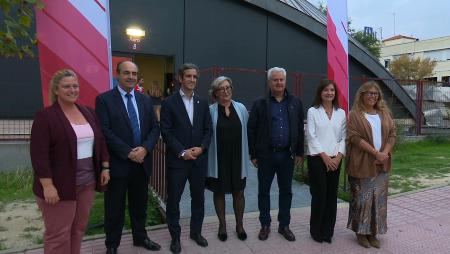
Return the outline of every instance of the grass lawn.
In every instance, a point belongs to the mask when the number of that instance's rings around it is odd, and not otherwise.
[[[33,176],[31,170],[16,170],[18,171],[6,172],[0,172],[0,211],[2,211],[5,205],[17,201],[30,200],[34,200],[34,195],[32,191]],[[103,233],[103,219],[104,215],[103,202],[103,193],[96,193],[94,202],[89,219],[89,228],[86,233],[89,235]],[[157,198],[150,194],[147,216],[147,226],[162,224],[162,218],[159,211]],[[130,229],[130,224],[127,209],[126,212],[125,229]]]
[[[402,143],[395,146],[393,153],[393,166],[389,186],[389,194],[395,194],[410,191],[437,185],[450,184],[450,140],[443,138],[426,138],[425,140],[412,143]],[[345,172],[344,167],[341,167],[340,185],[339,192],[339,198],[349,201],[349,194],[344,189]],[[297,181],[307,182],[307,163],[304,164],[303,175],[301,169],[296,169],[294,176]]]

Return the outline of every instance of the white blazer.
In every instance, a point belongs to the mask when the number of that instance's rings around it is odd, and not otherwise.
[[[333,113],[331,119],[329,119],[322,105],[317,108],[313,107],[309,108],[307,115],[307,127],[308,155],[317,155],[322,152],[324,152],[330,156],[335,156],[339,153],[345,155],[346,124],[346,118],[345,111],[340,108],[333,108]]]

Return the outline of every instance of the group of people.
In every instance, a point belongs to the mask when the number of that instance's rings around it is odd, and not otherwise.
[[[357,91],[352,109],[348,116],[339,106],[337,85],[331,80],[321,80],[312,106],[308,111],[305,131],[302,100],[286,91],[286,71],[278,66],[267,71],[268,93],[254,101],[250,113],[243,104],[233,99],[233,81],[228,77],[220,76],[211,83],[210,95],[214,101],[212,105],[195,93],[199,72],[198,66],[190,63],[183,64],[178,71],[179,90],[161,102],[160,123],[155,116],[151,98],[135,91],[139,66],[129,60],[117,64],[118,86],[98,96],[95,111],[78,103],[80,87],[76,73],[68,69],[60,70],[53,75],[49,93],[52,104],[36,114],[32,127],[30,149],[35,178],[33,190],[45,224],[44,253],[79,253],[95,191],[104,191],[106,247],[108,254],[116,253],[121,240],[126,204],[130,215],[133,245],[156,251],[161,246],[149,239],[145,226],[147,218],[148,186],[152,170],[152,152],[161,134],[166,146],[166,170],[167,194],[166,219],[171,238],[170,249],[173,253],[181,252],[180,202],[187,180],[190,188],[191,204],[190,237],[198,246],[207,247],[209,242],[201,234],[204,215],[205,188],[213,192],[213,200],[219,223],[217,237],[224,242],[228,237],[225,213],[225,194],[232,194],[237,238],[243,241],[247,239],[243,218],[245,203],[244,191],[249,169],[257,168],[259,221],[262,226],[257,237],[263,241],[269,237],[271,229],[270,202],[270,189],[276,174],[279,192],[278,231],[287,241],[295,241],[295,236],[289,227],[291,219],[292,179],[295,166],[303,163],[306,132],[311,204],[310,233],[314,241],[331,243],[336,219],[336,203],[340,169],[344,156],[351,189],[351,200],[347,227],[356,233],[357,242],[364,247],[381,247],[377,235],[386,232],[388,174],[391,168],[391,151],[395,143],[396,135],[394,122],[377,83],[372,81],[364,83]]]

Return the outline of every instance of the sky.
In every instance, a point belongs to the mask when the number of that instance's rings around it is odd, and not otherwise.
[[[352,21],[351,25],[352,29],[361,30],[366,26],[372,27],[377,34],[379,40],[382,33],[382,39],[386,39],[394,35],[394,26],[396,35],[402,35],[414,37],[420,40],[428,39],[445,36],[450,36],[450,0],[347,0],[348,8],[348,16]],[[307,0],[317,6],[321,0]],[[322,0],[325,4],[327,0]]]

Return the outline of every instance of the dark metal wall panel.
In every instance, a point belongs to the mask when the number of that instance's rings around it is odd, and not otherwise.
[[[302,28],[297,25],[292,23],[277,16],[269,15],[268,38],[268,68],[276,66],[285,68],[289,73],[293,72],[326,74],[327,66],[326,42],[317,36]],[[311,104],[314,96],[315,88],[321,78],[309,76],[302,79],[302,99],[304,103],[305,111]],[[292,92],[294,83],[293,76],[288,75],[288,89]]]
[[[38,58],[32,59],[26,59],[10,58],[6,59],[0,57],[0,73],[2,73],[0,81],[0,88],[2,92],[0,94],[0,119],[6,119],[11,118],[15,119],[20,118],[28,119],[33,117],[36,111],[42,108],[43,103],[42,101],[41,84]]]
[[[267,18],[265,12],[259,10],[239,1],[229,0],[186,0],[186,4],[185,33],[185,61],[196,63],[202,69],[214,66],[248,68],[260,69],[264,70],[266,67],[266,24]],[[249,106],[255,97],[264,93],[265,88],[263,75],[252,75],[248,73],[229,72],[222,74],[229,75],[234,82],[234,98]],[[198,93],[203,96],[206,96],[212,78],[200,77],[200,82],[198,88]]]
[[[133,25],[138,26],[146,31],[146,36],[142,42],[141,47],[136,53],[145,54],[175,56],[176,66],[182,63],[183,47],[184,1],[178,0],[151,1],[147,0],[135,0],[131,1],[111,0],[110,5],[111,32],[112,50],[117,52],[134,52],[130,50],[128,38],[125,33],[126,28]]]

